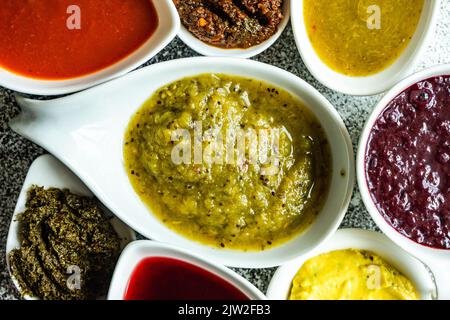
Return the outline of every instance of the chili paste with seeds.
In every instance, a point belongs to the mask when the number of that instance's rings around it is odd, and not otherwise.
[[[66,190],[51,188],[46,190],[41,187],[33,186],[28,192],[25,212],[19,214],[21,247],[10,252],[8,256],[12,274],[19,286],[23,295],[49,300],[76,300],[95,299],[106,295],[114,267],[120,252],[120,239],[95,199],[73,194]],[[69,278],[74,274],[77,278]]]
[[[173,0],[176,6],[183,24],[195,37],[208,44],[219,47],[226,48],[248,48],[260,44],[268,39],[277,32],[278,26],[283,18],[282,8],[283,0]]]

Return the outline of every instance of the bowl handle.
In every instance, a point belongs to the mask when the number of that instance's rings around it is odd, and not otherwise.
[[[450,259],[445,259],[433,257],[427,257],[423,261],[431,270],[434,276],[437,288],[437,300],[450,300]]]

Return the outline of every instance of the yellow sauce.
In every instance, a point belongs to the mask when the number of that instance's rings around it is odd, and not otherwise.
[[[415,32],[423,9],[424,0],[304,0],[304,17],[308,36],[318,56],[332,69],[340,73],[351,76],[365,76],[377,73],[389,67],[402,53],[406,48]]]
[[[380,257],[367,251],[349,249],[330,252],[314,257],[304,263],[294,278],[289,298],[291,300],[418,300],[419,296],[412,282]]]

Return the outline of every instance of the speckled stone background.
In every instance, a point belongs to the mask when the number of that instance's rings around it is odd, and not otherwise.
[[[20,189],[30,165],[36,157],[45,153],[43,149],[12,132],[8,125],[9,120],[19,114],[20,110],[15,101],[12,91],[0,87],[0,256],[0,299],[18,299],[19,295],[11,281],[5,264],[5,247],[7,234],[11,218]],[[345,121],[355,146],[363,126],[372,109],[381,96],[363,97],[354,97],[334,92],[318,83],[306,69],[296,48],[290,26],[284,32],[281,38],[269,49],[254,59],[277,66],[290,72],[309,82],[330,100]],[[428,47],[415,67],[416,71],[438,64],[450,63],[450,0],[442,0],[439,19],[434,38],[428,43]],[[357,189],[356,188],[348,211],[341,227],[354,227],[376,230],[374,223],[365,209]],[[146,64],[151,64],[168,60],[198,55],[185,46],[179,39],[175,39],[168,47]],[[237,271],[265,292],[275,269],[238,269]]]

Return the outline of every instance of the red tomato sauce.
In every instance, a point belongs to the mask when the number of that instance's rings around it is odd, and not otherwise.
[[[72,78],[86,75],[108,67],[123,59],[138,49],[152,36],[158,25],[158,17],[154,6],[151,0],[104,0],[100,1],[84,0],[2,0],[0,6],[0,67],[15,73],[33,78],[53,80]],[[75,20],[74,12],[67,9],[73,5],[79,6],[80,11],[79,20]],[[68,29],[68,22],[80,21],[80,29]]]
[[[208,271],[186,262],[176,259],[161,257],[150,257],[142,260],[137,266],[133,272],[128,284],[124,298],[126,300],[250,300],[247,296],[234,286],[227,281],[216,275]]]

